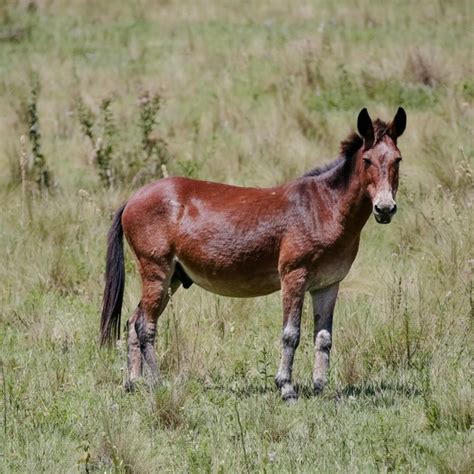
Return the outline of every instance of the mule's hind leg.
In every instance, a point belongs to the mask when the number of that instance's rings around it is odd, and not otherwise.
[[[141,266],[146,270],[142,271],[143,287],[142,299],[140,305],[141,309],[141,313],[135,324],[135,328],[143,357],[150,370],[153,382],[159,381],[159,372],[156,354],[154,347],[157,323],[159,317],[165,309],[171,294],[175,292],[181,283],[178,279],[171,278],[171,265],[152,266],[152,270],[147,266]]]
[[[142,356],[138,337],[135,326],[136,322],[142,313],[141,309],[139,305],[131,316],[128,321],[128,376],[125,385],[125,390],[132,391],[136,380],[140,378],[142,374]]]
[[[163,281],[144,281],[143,296],[141,303],[142,307],[142,313],[135,323],[135,327],[140,345],[141,353],[150,370],[153,383],[159,381],[159,372],[156,355],[154,347],[156,332],[157,321],[161,313],[164,309],[166,305],[167,289],[167,284]]]

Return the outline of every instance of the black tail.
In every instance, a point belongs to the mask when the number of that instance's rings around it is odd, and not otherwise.
[[[120,337],[120,328],[121,312],[125,282],[125,274],[123,244],[123,231],[121,221],[122,214],[125,207],[125,203],[116,213],[114,217],[113,222],[108,234],[108,244],[106,260],[105,286],[102,305],[102,310],[100,328],[100,345],[111,344]]]

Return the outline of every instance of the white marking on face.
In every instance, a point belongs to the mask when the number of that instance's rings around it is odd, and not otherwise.
[[[383,209],[384,208],[390,208],[394,206],[395,202],[393,198],[393,194],[391,190],[387,188],[383,188],[376,193],[374,200],[374,206],[376,206]]]
[[[380,223],[389,223],[396,210],[396,203],[394,199],[396,191],[389,179],[390,163],[394,153],[393,148],[389,147],[386,143],[382,142],[377,147],[377,152],[378,158],[373,159],[373,165],[377,166],[378,179],[377,183],[369,187],[369,194],[371,195],[373,207],[373,213],[376,219]]]

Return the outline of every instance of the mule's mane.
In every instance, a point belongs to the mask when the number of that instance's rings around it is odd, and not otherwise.
[[[349,177],[353,168],[352,163],[354,157],[363,144],[363,139],[359,134],[352,132],[346,139],[341,142],[340,147],[340,153],[337,159],[329,163],[316,167],[304,174],[304,177],[314,177],[319,176],[343,164],[343,173],[345,178]],[[373,123],[374,129],[374,146],[388,133],[388,124],[380,119],[376,119]]]

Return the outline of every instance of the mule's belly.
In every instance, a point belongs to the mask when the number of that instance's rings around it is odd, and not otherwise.
[[[193,260],[184,254],[175,256],[189,277],[199,286],[209,291],[220,295],[232,297],[254,297],[266,295],[281,289],[281,282],[278,270],[278,254],[268,254],[246,259],[222,259],[220,265],[205,258]],[[302,267],[308,271],[305,287],[305,291],[313,292],[326,288],[343,280],[349,272],[357,252],[357,246],[350,246],[326,253],[322,253],[317,260],[312,260],[310,256],[302,259]],[[334,258],[335,253],[339,258]]]
[[[261,271],[257,274],[246,274],[242,272],[241,276],[234,275],[227,272],[217,270],[209,272],[203,272],[202,269],[198,269],[184,263],[180,259],[180,263],[193,282],[204,289],[223,296],[236,297],[255,297],[267,295],[279,290],[281,286],[279,275],[277,269],[269,269],[264,272]],[[311,292],[326,288],[343,280],[349,272],[352,262],[338,262],[338,264],[329,265],[323,264],[309,270],[306,290]]]
[[[233,297],[254,297],[266,295],[274,292],[280,290],[280,281],[277,268],[259,269],[253,272],[243,271],[239,272],[231,271],[225,269],[207,268],[203,265],[199,267],[183,261],[179,259],[181,265],[187,274],[197,285],[210,292],[224,296]]]

